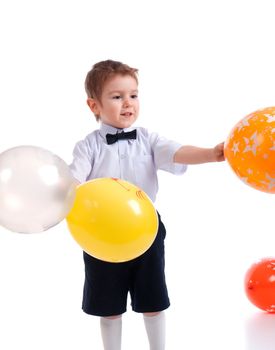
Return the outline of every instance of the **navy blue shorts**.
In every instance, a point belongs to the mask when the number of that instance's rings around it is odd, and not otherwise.
[[[159,229],[155,240],[151,247],[141,256],[133,260],[121,263],[111,263],[102,261],[90,256],[84,252],[85,274],[85,278],[82,308],[85,313],[97,316],[110,316],[122,314],[126,311],[127,305],[127,297],[129,291],[131,298],[131,303],[133,311],[143,313],[161,311],[169,307],[170,304],[166,285],[165,276],[164,242],[166,231],[159,215]]]

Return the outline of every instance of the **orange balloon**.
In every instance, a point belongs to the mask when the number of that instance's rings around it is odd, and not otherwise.
[[[275,193],[275,107],[270,107],[258,110],[248,115],[236,124],[229,135],[225,143],[224,153],[227,160],[233,170],[242,181],[255,189],[269,193]]]
[[[261,309],[270,313],[275,313],[275,258],[264,258],[258,262],[253,264],[249,269],[246,274],[245,279],[245,291],[248,298],[255,306]]]

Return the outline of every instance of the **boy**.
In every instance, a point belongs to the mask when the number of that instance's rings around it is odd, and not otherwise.
[[[202,148],[182,145],[159,136],[155,133],[150,133],[145,129],[132,127],[139,115],[138,85],[137,70],[117,61],[108,60],[96,63],[88,73],[85,82],[88,106],[101,124],[99,129],[91,133],[83,140],[77,143],[74,150],[74,157],[71,169],[75,178],[81,183],[94,178],[105,177],[121,178],[130,182],[143,189],[154,202],[158,189],[157,170],[161,169],[176,174],[184,173],[188,164],[196,164],[224,160],[223,143],[219,144],[213,148]],[[82,310],[91,315],[100,316],[101,333],[105,350],[121,350],[121,343],[122,315],[126,310],[128,291],[131,295],[132,309],[136,312],[143,313],[145,325],[151,350],[165,350],[165,317],[163,312],[170,304],[164,274],[164,248],[165,228],[159,215],[159,228],[155,241],[148,251],[141,256],[125,263],[111,263],[101,261],[90,256],[84,252],[85,276]]]

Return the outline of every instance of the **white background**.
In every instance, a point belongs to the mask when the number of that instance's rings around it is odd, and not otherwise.
[[[73,144],[98,126],[86,105],[83,84],[86,73],[95,62],[109,58],[122,61],[139,69],[141,113],[138,123],[165,136],[183,143],[209,147],[226,139],[231,129],[241,118],[259,108],[275,105],[274,88],[275,84],[274,15],[272,0],[200,0],[166,1],[48,0],[0,0],[0,119],[0,152],[14,146],[25,144],[40,146],[52,151],[70,163]],[[275,256],[274,196],[257,191],[243,184],[225,162],[221,164],[208,164],[189,167],[189,171],[181,178],[160,172],[160,191],[156,205],[167,227],[168,235],[166,242],[167,279],[172,305],[167,312],[167,349],[256,350],[275,349],[275,318],[256,309],[246,298],[243,287],[244,274],[252,263],[265,256]],[[82,251],[70,236],[64,222],[41,234],[22,235],[0,228],[0,348],[5,350],[26,349],[101,349],[98,319],[84,314],[81,310],[83,275]],[[147,349],[147,341],[141,317],[128,309],[123,326],[123,349]]]

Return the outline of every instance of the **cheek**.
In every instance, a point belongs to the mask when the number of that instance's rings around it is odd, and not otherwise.
[[[118,109],[116,105],[110,105],[106,107],[106,111],[108,114],[112,114],[116,113]]]

